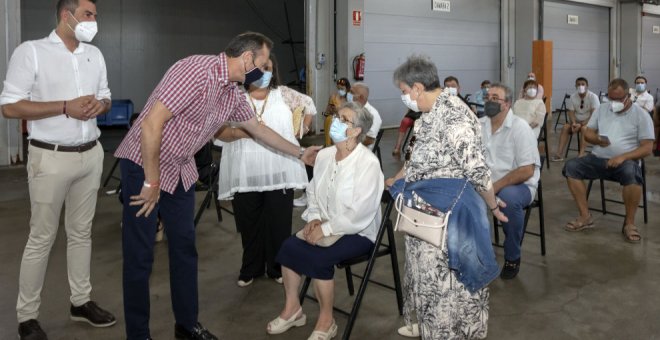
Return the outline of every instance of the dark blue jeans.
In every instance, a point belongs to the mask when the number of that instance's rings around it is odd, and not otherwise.
[[[198,311],[197,263],[198,259],[195,243],[194,212],[194,188],[185,191],[180,181],[173,195],[161,190],[159,203],[149,216],[135,217],[141,206],[129,206],[130,196],[139,195],[144,183],[144,169],[130,160],[120,159],[123,206],[122,233],[124,309],[127,336],[129,340],[136,339],[145,339],[150,336],[149,327],[150,306],[149,279],[154,258],[153,253],[159,215],[167,237],[169,257],[171,300],[176,323],[189,330],[197,323]]]
[[[524,208],[530,204],[532,199],[531,193],[525,184],[518,184],[505,187],[500,190],[497,196],[505,202],[508,207],[502,208],[502,212],[508,218],[508,222],[502,224],[505,235],[504,245],[504,256],[507,261],[515,261],[521,258],[521,245],[524,227],[524,217],[525,213]]]

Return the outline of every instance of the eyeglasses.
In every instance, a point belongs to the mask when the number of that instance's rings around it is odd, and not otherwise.
[[[494,101],[504,103],[505,101],[505,100],[500,98],[496,96],[488,96],[484,99],[486,99],[486,101]]]
[[[413,135],[409,142],[405,155],[405,161],[409,161],[410,160],[412,151],[416,141],[416,135]]]
[[[343,123],[348,123],[354,125],[353,121],[349,120],[344,117],[341,116],[337,113],[336,112],[333,116],[333,117],[338,119]]]

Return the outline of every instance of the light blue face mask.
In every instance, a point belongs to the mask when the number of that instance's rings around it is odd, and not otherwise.
[[[646,89],[646,84],[645,84],[639,83],[641,84],[636,84],[636,91],[639,93],[644,92]]]
[[[352,102],[353,100],[353,94],[349,92],[349,93],[346,94],[347,103],[348,102]]]
[[[332,140],[335,144],[342,142],[348,139],[348,137],[346,133],[348,128],[348,124],[341,122],[340,118],[333,118],[332,125],[331,123],[329,134]]]
[[[339,91],[338,89],[338,94],[343,97],[344,97],[348,94],[347,93],[345,90],[341,89]]]
[[[264,88],[268,87],[271,81],[272,77],[272,72],[268,71],[266,71],[261,78],[251,83],[255,86],[260,88]]]

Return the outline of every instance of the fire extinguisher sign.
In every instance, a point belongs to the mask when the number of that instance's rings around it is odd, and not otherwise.
[[[353,26],[361,26],[362,16],[362,12],[358,10],[354,10],[352,14]]]

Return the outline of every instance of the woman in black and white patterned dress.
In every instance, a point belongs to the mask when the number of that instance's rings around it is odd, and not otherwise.
[[[433,179],[466,179],[482,197],[483,201],[477,197],[480,204],[484,202],[501,221],[506,219],[497,206],[505,204],[497,201],[492,189],[490,173],[482,152],[480,125],[476,117],[460,99],[441,89],[435,65],[425,57],[412,56],[394,72],[394,83],[402,90],[402,100],[411,110],[424,112],[414,125],[414,138],[409,145],[404,168],[395,177],[388,180],[388,185],[401,178],[407,183]],[[404,319],[408,327],[412,329],[412,313],[416,312],[421,338],[426,339],[457,339],[486,338],[487,332],[489,290],[484,284],[472,292],[462,283],[463,275],[450,267],[448,247],[442,250],[418,238],[405,235],[406,253],[404,287],[405,303]],[[413,196],[415,208],[430,214],[436,214],[437,210],[417,196]],[[485,208],[473,207],[475,212],[485,214]],[[447,238],[451,240],[453,236],[449,233]]]

